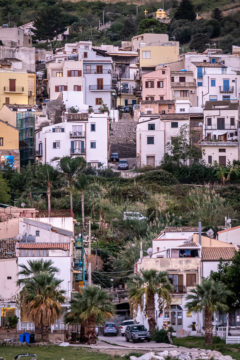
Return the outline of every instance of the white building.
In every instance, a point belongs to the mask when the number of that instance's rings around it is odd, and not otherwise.
[[[203,138],[201,145],[203,159],[205,163],[211,165],[215,163],[225,166],[229,163],[231,163],[235,160],[239,160],[239,137],[238,130],[239,108],[239,104],[237,101],[233,102],[227,101],[209,101],[205,103],[204,113]]]
[[[47,163],[57,167],[58,160],[55,160],[66,156],[81,156],[90,164],[95,167],[102,165],[106,167],[108,164],[109,118],[107,113],[66,113],[64,122],[42,128],[36,135],[36,155],[40,163]]]
[[[157,115],[141,116],[137,125],[136,136],[137,155],[137,159],[138,167],[150,166],[154,167],[160,165],[166,153],[171,153],[171,145],[173,144],[174,138],[180,136],[182,131],[184,131],[184,137],[185,135],[188,142],[189,136],[190,117],[189,114],[167,114],[165,115]]]

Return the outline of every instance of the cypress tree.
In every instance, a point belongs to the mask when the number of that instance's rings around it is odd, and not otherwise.
[[[192,21],[196,19],[196,14],[193,6],[190,0],[182,0],[176,12],[174,17],[176,20],[183,19],[189,20]]]

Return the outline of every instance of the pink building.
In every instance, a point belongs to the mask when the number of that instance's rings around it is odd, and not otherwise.
[[[171,100],[172,98],[171,83],[171,79],[170,68],[165,66],[157,66],[155,71],[142,75],[142,100],[154,101],[161,100]]]

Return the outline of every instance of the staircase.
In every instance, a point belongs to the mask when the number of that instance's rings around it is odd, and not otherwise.
[[[130,114],[124,113],[121,119],[117,122],[111,124],[110,137],[110,153],[114,152],[118,153],[120,158],[136,158],[136,124],[133,120]]]

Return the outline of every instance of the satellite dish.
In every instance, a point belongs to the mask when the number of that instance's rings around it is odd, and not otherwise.
[[[147,250],[147,254],[151,257],[153,252],[153,249],[152,248],[148,248]]]
[[[214,238],[214,231],[211,229],[210,228],[207,232],[207,236],[210,238]]]

